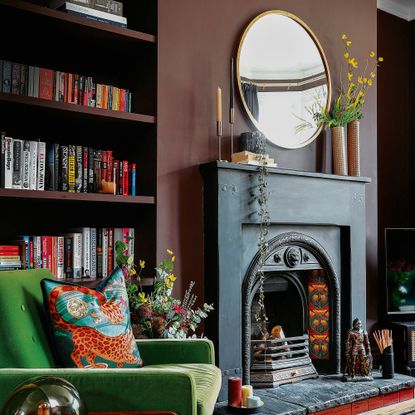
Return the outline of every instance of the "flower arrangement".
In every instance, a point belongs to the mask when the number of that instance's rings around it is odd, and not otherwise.
[[[376,75],[375,71],[377,66],[384,60],[382,57],[377,57],[374,51],[370,52],[364,69],[361,73],[357,73],[359,66],[358,62],[352,53],[350,49],[352,42],[345,33],[341,37],[344,43],[344,50],[343,57],[347,64],[347,75],[346,80],[340,79],[341,84],[339,94],[330,111],[326,111],[321,105],[318,111],[314,111],[314,120],[318,123],[322,123],[329,128],[334,127],[342,127],[353,121],[360,120],[363,116],[363,108],[365,103],[365,99],[368,89],[373,86]],[[316,100],[317,103],[321,102]]]
[[[412,286],[415,276],[415,264],[407,261],[404,259],[397,259],[399,260],[390,261],[388,264],[387,274],[390,293],[390,297],[389,301],[395,311],[399,310],[406,302],[406,298],[411,291],[410,287]]]
[[[213,309],[213,305],[205,303],[202,308],[194,308],[197,298],[192,292],[195,283],[191,281],[182,300],[171,297],[176,277],[173,273],[174,269],[175,255],[171,250],[167,249],[168,258],[163,260],[155,269],[156,273],[153,290],[150,294],[145,293],[141,284],[141,275],[146,263],[140,259],[138,267],[134,266],[133,256],[125,254],[128,244],[117,240],[115,247],[117,264],[123,269],[126,276],[127,291],[135,336],[141,338],[187,338],[190,333],[194,333],[199,325]]]

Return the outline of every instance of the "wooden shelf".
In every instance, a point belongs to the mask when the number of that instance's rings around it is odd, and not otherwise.
[[[67,283],[77,284],[85,286],[89,288],[96,288],[100,283],[103,279],[104,278],[93,278],[71,279],[57,279],[55,278],[56,281],[61,281]],[[148,287],[153,286],[154,282],[154,278],[148,277],[142,277],[141,280],[141,286],[146,287]]]
[[[58,200],[67,201],[90,202],[100,202],[124,204],[132,204],[155,205],[155,197],[151,196],[127,196],[98,193],[73,193],[58,191],[43,191],[31,190],[9,189],[0,189],[0,198],[21,199]]]
[[[57,20],[64,24],[76,25],[82,27],[99,31],[104,32],[108,35],[114,37],[118,37],[124,40],[129,40],[138,42],[157,43],[157,39],[156,36],[138,31],[119,27],[112,25],[98,22],[81,17],[68,14],[64,12],[56,10],[19,0],[0,0],[0,6],[19,10],[23,12],[48,18]]]
[[[55,110],[60,111],[73,112],[75,113],[93,117],[100,117],[104,119],[111,119],[153,124],[156,122],[156,117],[149,115],[116,111],[79,105],[60,102],[38,98],[18,95],[16,95],[9,93],[0,93],[0,102],[6,103],[10,103]]]

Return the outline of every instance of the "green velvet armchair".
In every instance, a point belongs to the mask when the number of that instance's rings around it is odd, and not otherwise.
[[[169,411],[185,415],[205,415],[213,413],[214,406],[221,386],[221,373],[214,363],[214,349],[211,341],[204,339],[174,340],[141,340],[137,343],[145,366],[138,369],[70,369],[56,367],[48,340],[40,284],[41,278],[50,278],[51,274],[44,270],[0,272],[0,408],[17,385],[31,378],[42,376],[58,376],[66,379],[77,388],[89,412],[136,411]]]

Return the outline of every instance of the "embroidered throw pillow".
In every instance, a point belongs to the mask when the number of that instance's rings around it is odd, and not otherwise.
[[[49,315],[57,356],[64,367],[102,368],[113,367],[121,368],[142,366],[142,361],[132,332],[126,287],[123,272],[118,267],[113,273],[101,282],[97,289],[91,289],[73,284],[47,279],[42,279],[41,284],[45,306]]]

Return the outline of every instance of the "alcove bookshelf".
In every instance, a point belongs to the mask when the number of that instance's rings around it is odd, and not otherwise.
[[[0,189],[0,242],[14,239],[20,235],[58,235],[77,227],[135,227],[135,257],[146,261],[146,270],[150,275],[156,260],[156,200],[157,142],[156,114],[157,104],[157,0],[122,0],[128,29],[90,20],[48,8],[46,0],[0,0],[0,33],[3,40],[0,45],[0,59],[70,73],[76,73],[92,76],[96,82],[128,89],[132,93],[131,112],[115,111],[0,92],[0,130],[14,138],[44,141],[48,143],[73,144],[113,151],[117,158],[128,160],[137,164],[137,196],[122,196],[98,193],[71,193],[51,191]],[[144,278],[144,285],[152,285],[152,278]]]

